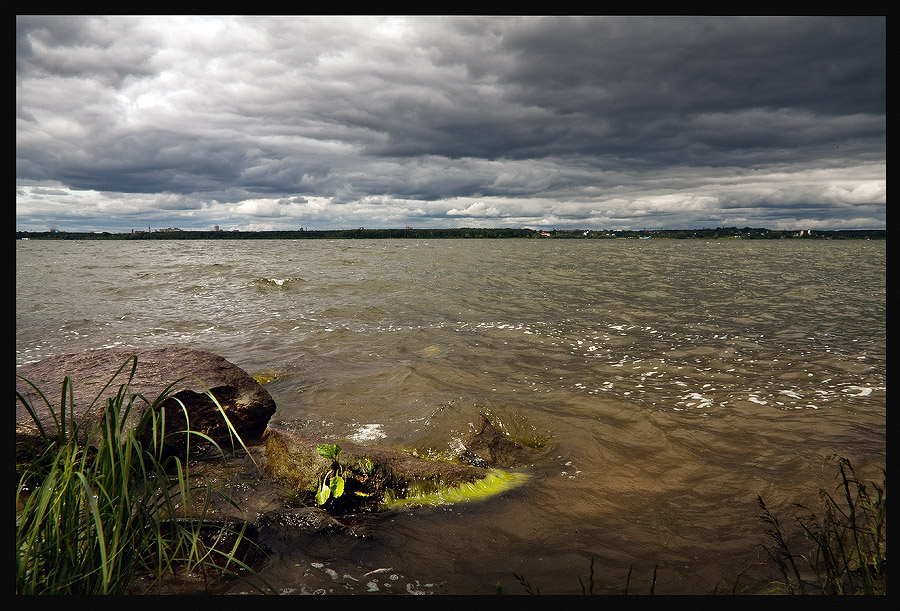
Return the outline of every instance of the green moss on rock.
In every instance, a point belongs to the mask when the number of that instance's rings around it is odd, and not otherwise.
[[[497,469],[491,469],[480,479],[455,485],[447,485],[441,486],[429,485],[423,486],[414,484],[408,487],[403,495],[399,496],[392,490],[387,490],[381,505],[386,509],[393,509],[418,506],[450,504],[484,499],[512,489],[525,483],[530,479],[530,475],[523,473],[508,472]]]
[[[340,498],[329,500],[326,509],[336,512],[374,511],[404,506],[451,503],[487,497],[510,489],[527,481],[528,475],[456,463],[423,459],[397,449],[370,447],[348,442],[340,442],[342,474],[349,488]],[[270,427],[264,437],[266,448],[266,469],[270,477],[292,487],[302,496],[314,495],[321,484],[322,478],[332,467],[332,462],[318,454],[317,447],[325,441],[299,432]]]

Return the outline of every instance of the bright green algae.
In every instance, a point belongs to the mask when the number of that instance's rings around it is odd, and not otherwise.
[[[530,478],[530,474],[507,472],[497,469],[490,469],[485,477],[472,482],[468,482],[455,486],[434,490],[433,485],[427,490],[411,486],[402,499],[386,492],[383,504],[384,509],[391,509],[427,505],[440,505],[479,500],[510,490],[526,483]]]

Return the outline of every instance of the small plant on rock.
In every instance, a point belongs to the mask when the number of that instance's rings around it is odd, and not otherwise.
[[[340,446],[336,444],[318,444],[316,447],[318,454],[332,461],[331,466],[323,477],[316,496],[316,501],[319,506],[322,506],[331,498],[337,499],[343,495],[345,482],[343,475],[343,468],[340,464],[338,459],[341,452]]]

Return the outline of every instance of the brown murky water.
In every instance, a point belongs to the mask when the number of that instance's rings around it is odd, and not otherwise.
[[[594,558],[595,593],[621,593],[632,568],[628,592],[647,593],[656,567],[656,594],[731,592],[741,571],[765,559],[757,495],[787,524],[795,501],[816,508],[818,489],[836,484],[837,466],[825,458],[834,453],[850,458],[859,475],[879,482],[885,462],[886,418],[885,243],[876,241],[475,240],[267,241],[16,242],[16,365],[64,352],[101,347],[182,344],[219,353],[253,374],[266,372],[278,378],[267,385],[279,408],[273,420],[283,426],[316,429],[336,440],[445,449],[486,409],[521,433],[551,436],[553,450],[525,468],[533,476],[527,485],[486,501],[370,515],[357,525],[366,538],[343,534],[278,538],[261,574],[282,593],[456,593],[526,593],[516,574],[544,593],[580,593]],[[759,566],[745,573],[739,585],[759,585],[772,576]]]

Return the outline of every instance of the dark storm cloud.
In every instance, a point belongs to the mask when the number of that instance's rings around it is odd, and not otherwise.
[[[654,18],[524,20],[504,38],[503,47],[520,55],[506,79],[521,84],[520,98],[544,107],[556,107],[571,112],[598,112],[618,109],[655,115],[661,110],[683,113],[724,112],[750,107],[802,107],[826,114],[884,113],[885,21],[862,18],[714,18],[660,17]],[[556,95],[562,90],[582,93],[573,97]]]
[[[84,208],[103,207],[107,222],[121,227],[163,209],[192,215],[168,217],[167,225],[267,228],[306,226],[364,226],[497,224],[593,226],[693,226],[697,223],[840,227],[884,226],[886,191],[886,35],[884,18],[778,18],[276,17],[21,17],[17,17],[17,226],[31,227],[56,213],[58,226],[90,215]],[[65,188],[71,199],[41,191],[39,187]]]

